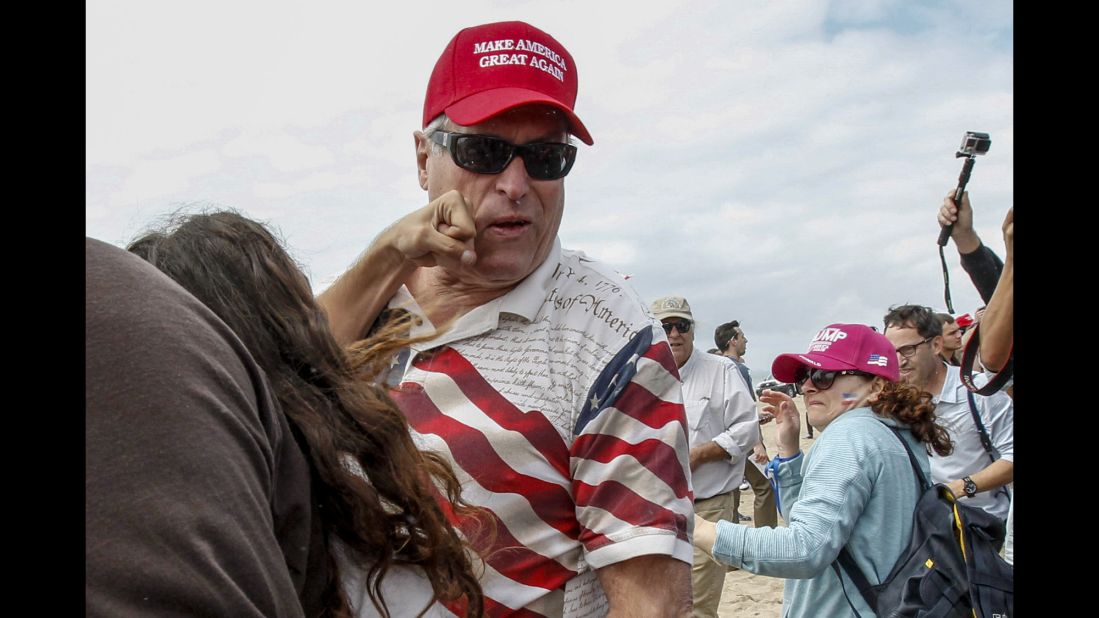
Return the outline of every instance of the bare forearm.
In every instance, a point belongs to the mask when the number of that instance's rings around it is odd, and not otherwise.
[[[999,370],[1005,365],[1011,353],[1013,345],[1013,260],[1010,255],[1005,264],[995,290],[982,319],[979,330],[980,342],[980,358],[983,365],[991,370]]]
[[[415,269],[415,264],[406,260],[400,252],[386,244],[384,232],[362,255],[357,262],[317,298],[318,303],[326,312],[333,335],[340,344],[347,345],[363,337],[366,331],[385,307],[389,300]]]
[[[609,618],[644,618],[687,617],[691,615],[692,600],[690,564],[665,555],[650,555],[637,557],[599,569],[597,573],[610,604]]]
[[[701,445],[690,449],[690,467],[692,471],[700,464],[716,460],[731,460],[730,455],[719,445],[715,442],[711,441]]]
[[[317,299],[327,314],[333,334],[340,343],[346,345],[360,339],[384,308],[393,295],[419,267],[440,267],[452,270],[473,264],[476,260],[474,248],[475,225],[469,213],[470,206],[457,190],[452,190],[433,200],[425,206],[403,217],[380,234],[354,265]]]
[[[979,491],[989,491],[1006,485],[1013,481],[1013,462],[1001,459],[991,464],[987,467],[971,477],[977,485]]]
[[[980,471],[969,476],[976,485],[979,493],[994,490],[1010,483],[1013,479],[1013,462],[1002,459],[992,463]],[[948,484],[955,495],[964,495],[964,483],[960,478]]]

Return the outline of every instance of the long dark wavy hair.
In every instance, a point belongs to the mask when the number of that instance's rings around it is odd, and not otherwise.
[[[943,456],[949,455],[954,449],[946,429],[936,423],[935,406],[932,402],[932,395],[904,382],[883,381],[884,387],[868,405],[878,415],[894,419],[905,424],[916,438],[928,448]]]
[[[477,510],[461,500],[459,483],[450,465],[438,455],[416,449],[406,420],[381,387],[367,377],[385,367],[388,359],[408,343],[407,324],[393,324],[345,351],[332,336],[324,312],[315,301],[306,277],[266,227],[232,211],[218,211],[198,214],[177,214],[162,231],[150,232],[129,245],[128,250],[150,262],[196,296],[233,329],[268,376],[284,414],[304,442],[313,477],[313,493],[323,526],[329,573],[322,596],[325,616],[350,616],[350,605],[341,585],[332,534],[351,550],[352,561],[363,564],[369,596],[382,616],[389,616],[379,585],[392,564],[414,564],[424,571],[437,599],[465,607],[467,617],[483,614],[483,598],[470,548],[448,522],[436,498],[442,493],[460,516],[477,518]]]

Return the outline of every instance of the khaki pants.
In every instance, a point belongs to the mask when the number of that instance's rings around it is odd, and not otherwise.
[[[716,618],[718,608],[728,567],[716,561],[706,553],[695,547],[692,571],[693,603],[693,618]],[[696,514],[706,520],[715,522],[721,520],[733,521],[737,502],[734,491],[694,502],[694,510]]]

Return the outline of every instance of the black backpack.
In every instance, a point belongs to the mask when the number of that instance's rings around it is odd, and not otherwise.
[[[845,547],[832,565],[842,585],[841,567],[855,584],[863,598],[879,617],[933,617],[1006,618],[1013,615],[1013,567],[998,555],[1005,538],[1005,525],[999,518],[979,508],[959,504],[948,487],[941,484],[931,485],[924,476],[908,444],[895,428],[887,426],[896,436],[908,453],[920,495],[914,511],[911,541],[881,585],[871,585]]]

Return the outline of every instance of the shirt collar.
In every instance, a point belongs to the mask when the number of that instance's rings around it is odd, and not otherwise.
[[[869,417],[880,421],[892,427],[903,428],[907,426],[893,418],[879,415],[873,412],[871,408],[867,406],[850,409],[839,416],[831,422],[835,423],[844,419],[852,419],[860,417]]]
[[[683,366],[678,368],[680,375],[682,381],[685,377],[697,363],[697,358],[701,351],[697,348],[694,348],[691,354]]]
[[[560,261],[561,249],[559,238],[555,238],[551,251],[543,262],[513,289],[502,296],[475,308],[458,318],[446,332],[431,340],[412,346],[416,350],[428,350],[456,341],[486,333],[498,328],[500,315],[504,313],[515,315],[531,323],[535,319],[548,294],[553,280],[552,276]],[[422,323],[413,327],[410,334],[414,337],[428,335],[436,329],[427,317],[406,286],[402,285],[387,306],[391,308],[401,308],[409,311],[422,319]]]
[[[555,238],[552,248],[544,261],[533,272],[520,282],[518,286],[503,296],[499,308],[499,312],[513,314],[521,317],[530,322],[536,318],[550,291],[553,280],[552,276],[560,261],[561,253],[561,247],[559,238]]]
[[[959,403],[965,400],[964,393],[959,393],[965,388],[960,378],[959,368],[944,364],[946,372],[942,389],[938,396],[933,398],[933,403],[937,403],[941,401],[945,403]]]

